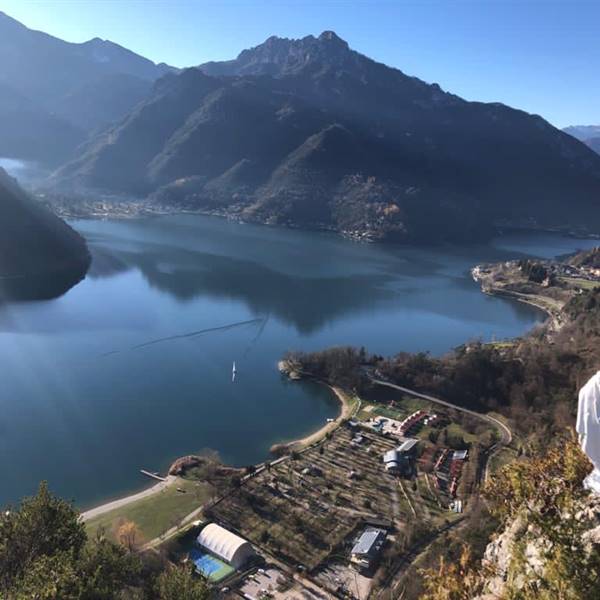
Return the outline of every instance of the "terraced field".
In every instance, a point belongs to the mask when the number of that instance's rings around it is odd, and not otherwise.
[[[331,554],[340,554],[351,541],[352,534],[368,520],[388,519],[401,531],[405,523],[412,519],[439,521],[442,513],[435,491],[429,488],[422,476],[416,484],[406,481],[400,484],[398,479],[386,473],[382,463],[382,454],[396,445],[396,441],[373,433],[363,433],[363,444],[351,444],[353,433],[348,427],[341,427],[319,446],[314,447],[259,474],[213,508],[207,516],[234,530],[257,546],[293,565],[302,565],[311,570],[316,569]]]

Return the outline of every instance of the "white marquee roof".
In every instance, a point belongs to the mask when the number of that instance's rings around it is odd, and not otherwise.
[[[218,525],[213,522],[202,529],[197,539],[198,543],[210,551],[214,554],[228,562],[232,562],[236,553],[246,546],[250,546],[249,542]]]

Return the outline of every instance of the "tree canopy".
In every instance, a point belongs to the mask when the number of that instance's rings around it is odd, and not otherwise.
[[[79,514],[72,504],[51,494],[46,483],[42,483],[36,495],[23,500],[17,508],[5,510],[0,516],[0,598],[8,600],[111,600],[135,598],[141,600],[205,600],[208,596],[208,587],[204,580],[196,576],[188,568],[160,564],[158,573],[144,565],[144,558],[131,551],[131,546],[112,543],[101,532],[95,539],[89,539]]]

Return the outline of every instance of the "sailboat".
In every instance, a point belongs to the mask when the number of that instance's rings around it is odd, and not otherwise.
[[[232,371],[232,382],[235,381],[236,374],[237,372],[236,368],[236,364],[234,360],[233,362]]]

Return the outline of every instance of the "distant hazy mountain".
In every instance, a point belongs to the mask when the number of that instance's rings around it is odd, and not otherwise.
[[[12,157],[31,158],[58,164],[93,130],[102,127],[122,117],[147,95],[154,80],[173,70],[165,65],[157,65],[142,57],[111,42],[96,39],[80,44],[69,43],[40,32],[31,30],[0,11],[0,126],[1,152],[12,151]],[[13,102],[6,110],[4,96],[24,99],[22,104]],[[15,132],[25,132],[19,143],[12,145]],[[29,130],[39,131],[35,143],[30,143]]]
[[[83,187],[147,196],[157,204],[212,211],[270,223],[325,228],[394,239],[475,239],[488,234],[494,222],[534,226],[600,226],[600,158],[578,141],[538,117],[500,104],[472,103],[357,53],[331,31],[318,36],[294,40],[273,37],[228,62],[208,63],[158,80],[150,96],[117,125],[90,141],[82,155],[55,174],[54,183],[73,189]]]
[[[56,164],[63,157],[67,156],[83,140],[83,135],[79,128],[67,121],[49,112],[36,103],[0,81],[0,157],[20,157],[41,160],[47,155],[51,159],[54,155],[58,159],[50,161]]]
[[[578,139],[584,143],[597,153],[600,154],[600,125],[592,125],[590,126],[571,126],[563,129],[563,131]]]
[[[600,136],[596,137],[593,137],[586,140],[585,143],[593,150],[597,153],[600,154]]]
[[[585,141],[592,138],[600,136],[600,125],[581,125],[577,126],[570,126],[563,129],[564,132],[580,140],[581,141]]]
[[[84,276],[89,265],[89,255],[84,239],[64,222],[30,198],[6,172],[0,168],[0,301],[7,297],[40,298],[56,296],[67,290]]]

